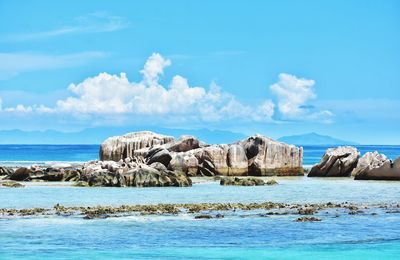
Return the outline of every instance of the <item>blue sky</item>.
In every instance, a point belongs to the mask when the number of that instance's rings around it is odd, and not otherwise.
[[[275,138],[285,135],[315,132],[367,144],[400,144],[400,138],[400,1],[161,1],[59,1],[0,1],[0,111],[1,129],[39,130],[50,129],[69,131],[98,126],[155,125],[167,127],[223,129],[249,134],[259,132]]]

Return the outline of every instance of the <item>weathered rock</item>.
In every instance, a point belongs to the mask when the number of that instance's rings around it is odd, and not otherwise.
[[[308,175],[308,177],[347,177],[351,175],[352,170],[356,167],[360,153],[355,147],[345,146],[334,148],[328,148],[324,155],[319,164],[313,166]]]
[[[302,160],[302,149],[292,145],[281,143],[260,135],[256,135],[240,142],[228,145],[205,145],[193,136],[184,136],[174,142],[172,137],[167,137],[148,132],[138,132],[119,137],[113,137],[106,140],[101,146],[100,155],[101,159],[118,161],[127,157],[139,157],[146,158],[146,163],[150,165],[154,162],[161,162],[171,170],[178,172],[182,172],[190,176],[212,176],[216,175],[233,176],[244,176],[249,175],[258,176],[281,175],[303,175]]]
[[[19,181],[23,181],[29,179],[30,176],[33,171],[30,168],[22,167],[14,171],[9,177],[10,180]]]
[[[3,166],[0,166],[0,176],[9,176],[13,174],[14,172],[15,171],[11,168]]]
[[[172,157],[170,153],[167,149],[160,147],[157,147],[150,149],[146,156],[145,157],[147,164],[149,165],[153,163],[157,162],[161,163],[167,167],[169,164],[172,158]]]
[[[302,161],[303,149],[295,146],[282,143],[260,135],[254,135],[238,143],[245,149],[248,160],[248,175],[257,176],[286,175],[303,175]]]
[[[268,185],[277,185],[278,183],[276,180],[272,179],[270,180],[269,180],[265,183]]]
[[[178,186],[180,187],[185,186],[191,186],[192,184],[191,180],[183,173],[168,171],[162,163],[153,163],[152,165],[157,167],[158,169],[152,167],[145,164],[135,164],[129,165],[128,170],[122,169],[116,169],[113,172],[101,167],[94,167],[93,164],[101,165],[102,162],[94,162],[89,168],[90,170],[84,169],[84,178],[90,186],[128,187],[155,187]]]
[[[357,167],[352,171],[352,176],[353,174],[355,180],[400,180],[400,157],[393,162],[386,157],[386,156],[375,151],[376,152],[369,152],[362,156],[358,161]]]
[[[191,152],[181,152],[179,153],[174,153],[172,154],[172,158],[169,164],[168,168],[173,171],[180,172],[184,173],[189,176],[194,176],[198,175],[198,167],[199,165],[198,160],[195,155]]]
[[[237,177],[233,178],[227,177],[226,178],[222,178],[220,182],[220,185],[227,186],[225,185],[244,186],[259,186],[267,184],[261,179],[253,178],[239,178]]]
[[[144,131],[142,132],[136,132],[125,134],[127,135],[110,137],[101,144],[100,151],[100,160],[109,160],[118,161],[125,158],[134,156],[134,151],[137,150],[167,143],[173,141],[174,137],[157,134],[149,131]]]
[[[0,184],[1,187],[17,188],[25,187],[26,186],[22,184],[14,181],[1,181]]]
[[[171,142],[170,142],[163,146],[168,150],[172,152],[186,152],[195,149],[200,148],[201,144],[201,142],[196,138],[192,136],[191,136],[183,135],[185,136],[181,136],[178,140]]]
[[[88,187],[89,185],[89,183],[85,181],[80,181],[76,182],[73,186],[80,187]]]

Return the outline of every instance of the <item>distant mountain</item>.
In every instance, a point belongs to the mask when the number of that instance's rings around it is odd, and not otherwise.
[[[278,139],[278,141],[280,141],[286,143],[298,145],[354,145],[358,143],[343,140],[331,137],[331,136],[322,135],[315,133],[308,133],[306,134],[287,136],[285,136]]]
[[[205,142],[213,144],[218,143],[229,143],[246,138],[244,134],[220,130],[198,129],[194,130],[178,129],[173,129],[157,127],[139,127],[135,126],[131,127],[123,126],[125,127],[104,127],[88,128],[78,132],[65,132],[52,130],[38,131],[8,130],[0,130],[0,144],[99,144],[110,136],[121,135],[131,132],[147,130],[162,134],[178,137],[182,135],[193,135]]]

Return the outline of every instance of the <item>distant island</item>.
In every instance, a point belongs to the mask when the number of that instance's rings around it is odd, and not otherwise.
[[[318,133],[311,132],[313,133],[308,133],[304,134],[288,136],[284,136],[278,139],[278,141],[291,144],[300,145],[355,145],[359,143],[338,139],[330,136],[317,134]]]

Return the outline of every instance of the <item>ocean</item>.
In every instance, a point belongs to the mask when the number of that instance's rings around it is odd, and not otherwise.
[[[0,165],[8,165],[15,166],[37,164],[41,165],[46,164],[50,164],[58,162],[75,162],[77,163],[91,160],[95,160],[99,158],[99,145],[4,145],[0,145]],[[400,156],[400,145],[356,145],[357,149],[361,152],[362,155],[369,151],[377,151],[384,154],[389,158],[394,159]],[[308,167],[319,162],[326,149],[333,146],[313,146],[307,145],[302,147],[304,148],[303,165]]]
[[[362,209],[357,215],[346,212],[318,212],[315,216],[320,218],[321,222],[294,222],[298,215],[264,215],[259,212],[222,212],[225,217],[221,219],[195,219],[192,214],[164,215],[135,215],[87,220],[79,216],[41,216],[19,217],[14,216],[0,217],[0,259],[224,259],[398,259],[400,252],[400,214],[396,212],[388,213],[386,208],[375,208],[371,211]],[[218,182],[194,180],[193,187],[149,188],[87,188],[73,187],[66,183],[26,183],[26,188],[0,188],[0,208],[27,208],[40,207],[51,208],[57,203],[67,206],[80,206],[169,203],[234,202],[248,203],[268,201],[290,203],[310,203],[345,202],[361,204],[400,203],[400,183],[387,181],[355,181],[350,178],[277,177],[278,185],[251,187],[219,186]],[[27,164],[50,164],[56,162],[80,162],[98,158],[98,145],[74,145],[70,146],[36,145],[1,145],[0,150],[0,164],[16,165]],[[321,146],[304,146],[304,165],[311,165],[318,162],[326,148]],[[400,156],[400,146],[359,146],[361,152],[377,150],[392,158]]]

